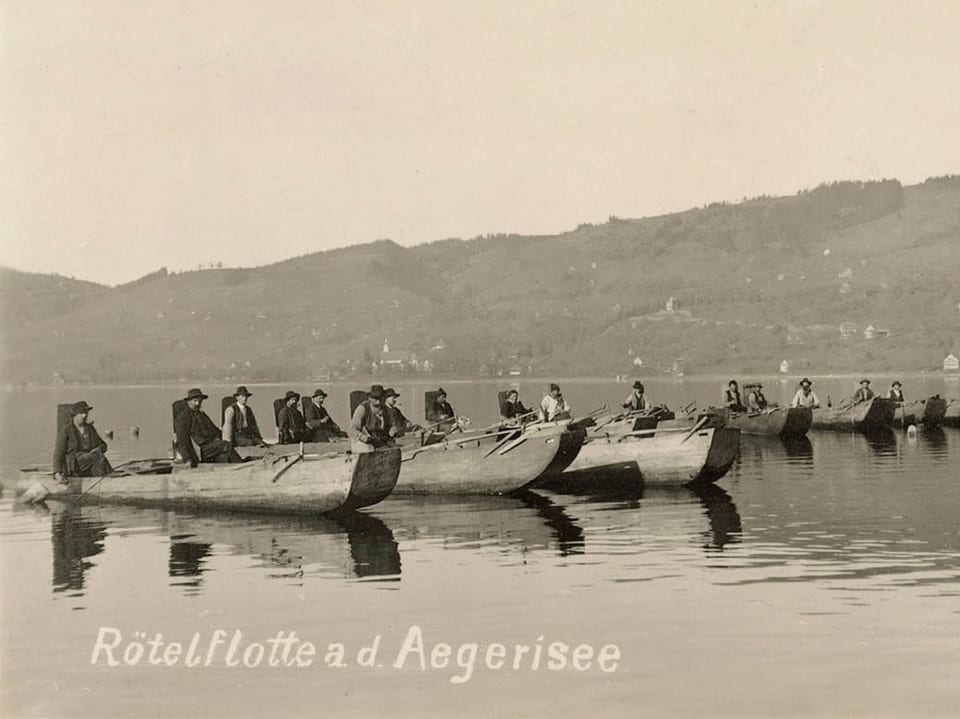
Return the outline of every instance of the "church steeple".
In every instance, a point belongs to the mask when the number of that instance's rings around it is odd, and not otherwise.
[[[384,340],[382,352],[385,354],[389,352],[389,347],[387,338],[384,339]]]

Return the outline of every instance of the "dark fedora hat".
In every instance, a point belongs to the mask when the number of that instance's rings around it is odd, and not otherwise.
[[[292,390],[288,390],[285,394],[284,399],[285,402],[290,400],[291,398],[295,398],[299,399],[300,394]]]
[[[328,396],[326,392],[321,388],[319,388],[315,390],[315,391],[312,395],[312,397],[316,398],[317,397],[324,397],[324,398]]]
[[[803,385],[811,386],[812,384],[811,380],[808,378],[804,377],[800,382],[801,387]]]
[[[204,400],[208,398],[208,395],[204,394],[201,389],[197,388],[193,388],[188,391],[185,400],[189,401],[193,399],[199,399]]]
[[[560,389],[559,385],[555,383],[551,383],[549,386],[549,391],[560,391]]]
[[[384,399],[392,397],[399,397],[399,393],[397,393],[392,387],[384,389]]]
[[[891,386],[903,387],[900,381],[898,380],[894,380],[896,381],[893,381]]]
[[[385,394],[383,386],[378,384],[375,384],[371,386],[369,393],[369,397],[375,399],[383,399]]]
[[[638,389],[642,391],[645,389],[643,383],[638,380],[633,383],[633,389]]]
[[[238,386],[234,393],[234,397],[240,396],[242,395],[247,397],[252,396],[252,393],[247,390],[246,386]]]
[[[862,379],[859,384],[861,385],[865,384],[869,385],[870,384],[870,380],[868,379]]]
[[[71,410],[71,416],[74,416],[91,411],[94,408],[85,401],[78,401],[72,405]]]
[[[436,394],[446,396],[447,394],[446,389],[445,391],[442,387],[438,387]]]

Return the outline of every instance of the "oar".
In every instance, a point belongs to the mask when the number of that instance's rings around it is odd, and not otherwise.
[[[698,421],[685,437],[681,440],[680,444],[684,443],[700,429],[705,424],[709,421],[710,418],[707,414]]]
[[[276,483],[284,473],[285,473],[292,467],[299,462],[304,460],[304,446],[302,441],[299,446],[299,452],[297,456],[293,461],[288,463],[276,473],[272,480],[272,483]]]

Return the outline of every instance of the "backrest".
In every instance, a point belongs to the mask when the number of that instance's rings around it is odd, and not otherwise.
[[[435,390],[427,390],[424,394],[425,418],[428,422],[434,422],[438,420],[437,414],[435,411],[435,405],[439,393]]]
[[[367,400],[369,395],[368,391],[362,390],[352,390],[349,397],[350,407],[350,417],[352,418],[358,406]]]
[[[275,422],[274,423],[275,427],[279,428],[279,414],[281,410],[285,405],[285,400],[282,398],[278,398],[273,401],[274,418]]]
[[[177,400],[172,403],[172,420],[175,427],[176,420],[179,415],[188,408],[186,400],[181,398]]]
[[[499,412],[501,416],[505,416],[506,404],[506,400],[508,396],[513,390],[502,390],[498,392],[498,402]]]
[[[225,410],[235,402],[235,397],[231,395],[232,396],[226,396],[221,399],[221,426],[224,422],[225,418]]]
[[[305,396],[301,396],[300,401],[300,405],[301,413],[305,414],[308,406],[312,403],[312,397]]]
[[[71,416],[72,404],[57,404],[57,432],[66,425],[69,424],[72,418]]]

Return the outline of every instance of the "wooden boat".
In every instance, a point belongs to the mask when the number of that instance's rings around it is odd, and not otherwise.
[[[445,435],[440,441],[422,445],[416,442],[403,446],[402,467],[395,491],[402,493],[470,494],[503,494],[535,485],[545,477],[558,474],[575,459],[585,436],[585,430],[566,422],[533,423],[520,427],[497,428],[491,431]]]
[[[728,412],[726,420],[727,426],[738,428],[743,434],[791,437],[804,436],[810,428],[812,421],[812,411],[807,408],[796,408],[776,407],[756,413],[746,413]]]
[[[395,488],[401,465],[401,451],[397,448],[387,448],[361,454],[339,452],[320,454],[292,453],[270,456],[235,464],[201,464],[195,468],[168,460],[143,460],[122,465],[105,477],[70,478],[67,484],[57,483],[49,469],[30,468],[21,470],[16,490],[27,500],[35,501],[44,499],[98,501],[107,503],[263,512],[317,514],[372,505],[384,499]]]
[[[545,484],[547,488],[565,490],[575,487],[579,483],[596,481],[602,477],[625,473],[638,475],[644,484],[683,484],[695,481],[711,482],[721,478],[730,468],[738,455],[740,430],[732,428],[707,426],[707,422],[702,421],[688,429],[683,428],[644,430],[606,436],[594,436],[585,442],[575,460],[559,478]]]
[[[924,399],[907,402],[899,403],[896,409],[893,422],[893,426],[906,428],[911,425],[929,427],[938,426],[943,422],[947,409],[947,401],[938,395],[935,395]]]
[[[811,429],[849,431],[854,430],[869,431],[890,427],[893,421],[897,405],[893,400],[877,397],[854,405],[845,405],[837,407],[813,409]]]
[[[945,414],[941,422],[944,426],[960,427],[960,400],[956,399],[951,399],[948,403],[945,412]]]

